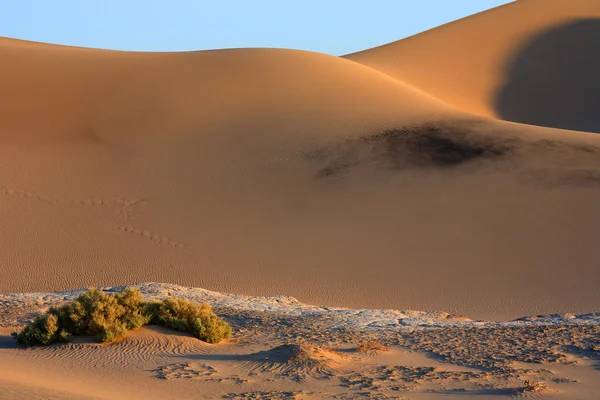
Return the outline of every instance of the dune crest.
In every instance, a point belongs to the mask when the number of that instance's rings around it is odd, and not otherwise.
[[[596,73],[600,66],[600,57],[596,50],[600,41],[600,3],[594,0],[524,0],[510,3],[393,43],[345,56],[347,58],[372,67],[414,86],[460,109],[484,116],[535,125],[600,133],[600,120],[597,113],[600,89]]]

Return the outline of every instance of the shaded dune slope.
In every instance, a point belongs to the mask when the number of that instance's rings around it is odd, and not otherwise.
[[[306,302],[357,307],[444,310],[476,317],[501,319],[536,313],[595,311],[600,305],[600,294],[595,288],[598,276],[600,217],[596,211],[600,192],[600,138],[589,134],[526,126],[480,118],[454,109],[430,95],[408,77],[407,83],[374,68],[340,58],[306,52],[268,49],[247,49],[181,53],[129,53],[73,48],[4,40],[0,42],[0,217],[4,228],[0,232],[0,292],[35,291],[147,281],[171,282],[221,291],[260,295],[286,294]]]
[[[596,73],[600,68],[600,54],[597,50],[600,42],[600,3],[594,0],[521,0],[457,21],[400,41],[346,56],[347,58],[375,68],[423,90],[456,107],[480,115],[529,124],[600,133],[600,118],[597,111],[600,104],[600,81]]]

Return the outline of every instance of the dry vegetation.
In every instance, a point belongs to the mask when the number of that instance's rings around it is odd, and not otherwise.
[[[74,302],[57,307],[51,307],[46,314],[39,316],[21,331],[12,333],[18,344],[28,347],[38,345],[47,345],[57,342],[69,342],[73,335],[92,335],[98,342],[109,343],[126,335],[127,331],[137,329],[151,323],[190,333],[198,339],[211,343],[217,343],[231,336],[231,327],[224,321],[213,313],[208,304],[196,304],[184,299],[165,298],[162,302],[148,302],[144,300],[139,289],[129,288],[113,296],[96,289],[91,289],[77,298]]]
[[[389,350],[386,346],[379,342],[375,340],[369,340],[367,341],[363,341],[359,342],[357,346],[356,351],[362,353],[384,352]]]
[[[453,326],[434,328],[365,328],[341,317],[340,313],[322,313],[284,314],[275,310],[246,310],[234,301],[228,303],[206,296],[206,292],[159,284],[140,285],[145,300],[153,299],[150,322],[186,331],[197,317],[207,313],[208,309],[176,298],[185,297],[198,304],[207,302],[214,306],[214,311],[233,326],[235,344],[211,349],[190,338],[167,335],[160,329],[144,330],[117,345],[99,348],[94,345],[61,346],[58,353],[51,348],[25,352],[9,348],[6,353],[32,360],[62,359],[78,364],[82,360],[93,360],[108,371],[125,356],[131,368],[146,369],[150,362],[157,364],[150,370],[154,379],[184,381],[192,380],[225,398],[335,398],[344,399],[367,398],[395,398],[414,393],[438,394],[442,397],[510,396],[522,398],[586,391],[589,385],[597,386],[593,379],[598,357],[600,328],[599,324],[531,325],[517,326],[493,323],[481,327]],[[0,328],[16,327],[35,320],[34,313],[75,301],[82,292],[66,295],[62,293],[54,295],[40,294],[29,296],[19,295],[0,297]],[[120,295],[117,302],[132,304],[137,296]],[[107,295],[121,293],[123,287],[105,289]],[[309,385],[311,392],[295,392],[300,385]],[[155,386],[151,379],[143,384],[160,391],[162,386]],[[3,363],[10,369],[12,358]],[[39,317],[44,327],[49,321]],[[388,347],[390,354],[381,354]]]
[[[548,385],[544,382],[540,381],[533,381],[525,380],[522,387],[514,390],[515,395],[516,394],[531,393],[535,393],[549,390],[549,389]]]

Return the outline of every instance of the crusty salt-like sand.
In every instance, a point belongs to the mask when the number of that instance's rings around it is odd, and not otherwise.
[[[232,325],[234,334],[230,341],[216,345],[207,344],[185,334],[154,326],[146,327],[113,344],[101,345],[78,336],[73,343],[42,348],[18,349],[7,333],[27,322],[36,312],[72,299],[82,292],[10,294],[0,297],[0,398],[21,399],[37,398],[166,399],[174,398],[297,399],[411,398],[416,399],[477,398],[481,395],[496,395],[498,399],[532,395],[523,391],[525,381],[541,383],[547,388],[538,394],[558,399],[591,398],[600,388],[600,314],[535,317],[502,323],[478,321],[437,312],[338,309],[304,304],[287,297],[244,297],[167,284],[147,283],[137,285],[147,300],[172,296],[213,303],[217,313]],[[378,345],[364,351],[359,351],[361,342],[376,341]],[[121,291],[123,287],[103,288],[108,292]]]

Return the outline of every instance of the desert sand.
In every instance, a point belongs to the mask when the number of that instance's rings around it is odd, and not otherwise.
[[[0,343],[0,398],[30,399],[151,398],[226,396],[233,398],[392,398],[400,396],[412,398],[462,398],[492,394],[508,397],[527,379],[541,379],[551,384],[550,398],[590,398],[599,387],[587,385],[598,377],[597,313],[600,309],[600,211],[600,81],[596,76],[600,66],[600,2],[593,0],[520,0],[384,46],[341,57],[284,49],[236,49],[175,53],[146,53],[77,48],[0,37],[0,293],[23,293],[4,297]],[[8,333],[60,298],[48,293],[94,286],[105,287],[159,281],[246,296],[293,296],[283,308],[263,310],[234,307],[224,302],[220,307],[236,329],[233,342],[213,347],[165,330],[145,328],[110,347],[85,342],[32,350],[18,350]],[[273,332],[273,325],[288,323],[290,309],[301,303],[354,309],[423,310],[409,317],[393,314],[366,333],[353,325],[352,336],[327,336],[330,324],[301,330],[308,317],[285,332]],[[326,358],[326,366],[298,381],[280,376],[282,365],[263,367],[266,352],[283,350],[312,360]],[[522,337],[546,347],[529,349],[530,353],[557,355],[543,360],[505,350],[465,361],[463,348],[489,348],[498,335],[509,344]],[[467,325],[426,326],[440,333],[412,343],[401,333],[422,325],[416,315],[443,315]],[[390,351],[372,357],[349,350],[365,336],[375,335]],[[510,330],[519,316],[562,315],[538,320],[551,327],[536,333]],[[243,312],[262,312],[256,335],[250,335]],[[272,380],[261,380],[251,373],[264,367]],[[386,366],[405,366],[412,359],[411,370],[381,370]],[[483,359],[497,359],[497,365],[482,365]],[[68,385],[74,375],[82,385]],[[571,315],[593,315],[572,321]]]
[[[212,303],[219,314],[233,325],[234,336],[227,342],[215,345],[207,344],[185,334],[153,326],[142,328],[116,343],[105,345],[94,343],[88,338],[77,338],[73,343],[20,350],[8,336],[0,337],[0,397],[11,399],[163,399],[167,398],[214,399],[439,399],[520,398],[593,399],[600,389],[598,365],[600,346],[600,314],[548,316],[501,323],[475,321],[441,312],[345,309],[305,305],[290,297],[245,297],[165,284],[148,283],[137,285],[148,300],[171,296]],[[0,296],[0,335],[36,312],[75,298],[81,291],[57,293],[17,294]],[[537,392],[526,391],[525,380],[544,388]],[[109,292],[123,290],[118,288],[104,288]]]
[[[597,44],[600,39],[600,4],[589,0],[524,0],[511,3],[434,29],[406,39],[347,56],[347,58],[372,67],[426,92],[462,110],[484,116],[529,124],[600,133],[600,121],[597,115],[598,94],[600,87],[596,74],[600,66]]]

